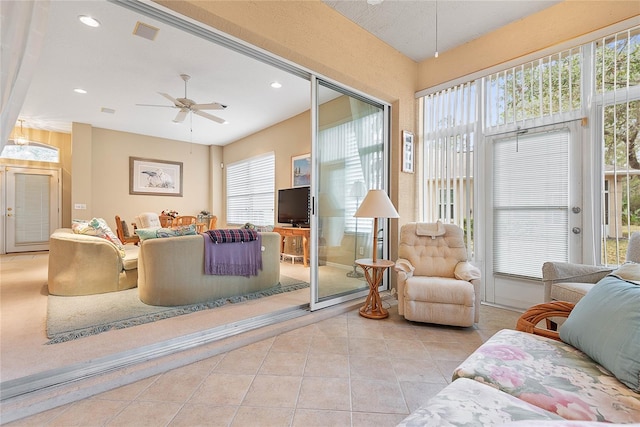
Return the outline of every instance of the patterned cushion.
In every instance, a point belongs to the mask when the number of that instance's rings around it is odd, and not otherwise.
[[[461,378],[453,382],[422,406],[402,421],[399,425],[404,427],[415,426],[432,427],[451,426],[478,426],[495,425],[520,420],[561,420],[562,418],[482,383],[465,378]]]
[[[600,421],[619,423],[640,422],[640,394],[635,393],[619,381],[606,370],[580,351],[565,343],[522,332],[510,330],[502,330],[494,335],[482,345],[454,371],[453,378],[468,378],[487,383],[520,399],[571,420]]]
[[[73,220],[72,225],[72,229],[74,233],[94,236],[102,238],[107,240],[116,246],[122,258],[126,257],[125,256],[124,246],[118,237],[109,227],[104,219],[100,218],[94,218],[90,220]]]

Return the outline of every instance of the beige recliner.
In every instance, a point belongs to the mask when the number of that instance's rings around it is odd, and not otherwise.
[[[401,227],[399,249],[399,258],[396,262],[398,310],[407,320],[447,325],[467,327],[479,322],[480,293],[481,275],[480,270],[467,262],[467,251],[464,243],[463,232],[458,226],[438,223],[409,223]]]

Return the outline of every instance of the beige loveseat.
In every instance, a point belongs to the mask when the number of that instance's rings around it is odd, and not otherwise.
[[[95,294],[118,291],[136,287],[137,278],[138,245],[125,245],[125,257],[122,258],[118,249],[114,244],[103,238],[81,234],[75,234],[70,228],[62,228],[56,230],[50,237],[50,243],[48,267],[48,288],[51,295],[74,296]]]
[[[260,291],[278,285],[280,278],[280,235],[273,232],[261,232],[262,246],[262,260],[263,268],[256,277],[207,275],[204,271],[204,260],[205,252],[203,239],[208,235],[194,235],[149,239],[141,242],[138,264],[138,289],[140,301],[150,305],[173,306],[198,303]]]

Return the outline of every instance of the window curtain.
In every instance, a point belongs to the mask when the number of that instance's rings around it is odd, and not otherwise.
[[[17,120],[25,98],[30,83],[36,68],[38,60],[44,41],[48,19],[49,1],[45,0],[29,1],[0,1],[0,38],[1,42],[0,59],[0,152],[2,151]]]

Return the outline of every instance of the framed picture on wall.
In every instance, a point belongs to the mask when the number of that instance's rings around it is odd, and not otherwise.
[[[182,197],[183,193],[183,162],[178,162],[130,157],[129,168],[130,176],[129,183],[130,185],[129,194],[136,195],[150,195],[173,196]]]
[[[309,186],[311,177],[311,158],[309,153],[301,155],[292,157],[292,187]]]
[[[406,131],[402,131],[402,172],[413,173],[414,171],[414,137],[413,133]]]

